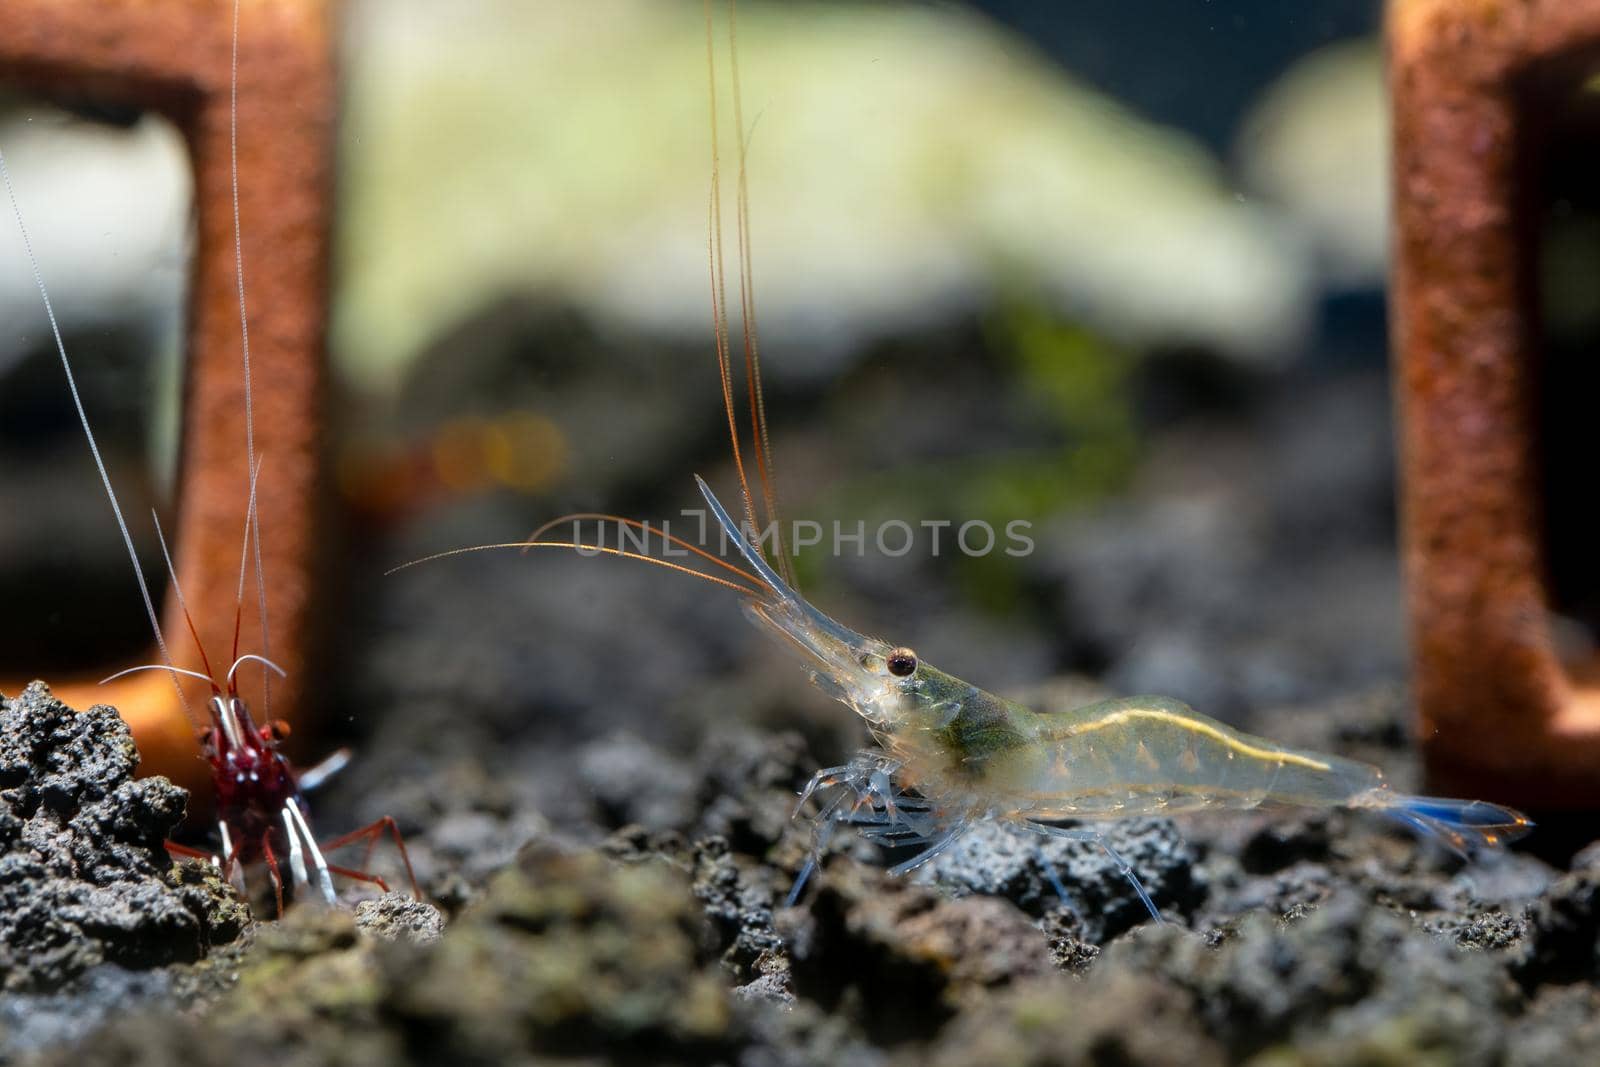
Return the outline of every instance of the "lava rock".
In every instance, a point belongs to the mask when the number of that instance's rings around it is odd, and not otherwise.
[[[389,940],[405,940],[420,944],[433,943],[441,938],[445,924],[444,916],[436,906],[403,893],[389,892],[376,899],[360,901],[355,910],[356,926],[363,932]]]
[[[1600,873],[1585,869],[1559,879],[1532,909],[1529,934],[1518,969],[1518,978],[1529,987],[1545,983],[1563,983],[1584,980],[1593,981],[1600,973]]]
[[[693,890],[716,934],[722,961],[736,980],[744,982],[747,995],[790,997],[788,986],[790,964],[782,936],[775,927],[772,891],[748,883],[724,839],[712,836],[695,846]]]
[[[740,1039],[728,992],[716,969],[701,967],[702,922],[686,874],[660,860],[619,865],[592,851],[570,851],[534,844],[492,882],[482,902],[464,913],[447,937],[430,951],[397,945],[383,964],[385,1011],[402,1031],[431,1033],[437,1055],[431,1062],[502,1062],[531,1050],[554,1056],[575,1048],[636,1057],[647,1051],[655,1063],[704,1062]]]
[[[1037,978],[1017,984],[978,1011],[968,1011],[942,1033],[931,1048],[911,1050],[894,1060],[897,1067],[963,1067],[970,1064],[1005,1064],[1017,1067],[1048,1067],[1059,1064],[1136,1064],[1142,1067],[1219,1067],[1228,1062],[1218,1041],[1211,1037],[1198,1017],[1191,994],[1173,982],[1123,971],[1091,985],[1087,979],[1058,976]]]
[[[102,963],[137,969],[197,959],[210,947],[234,939],[249,921],[242,906],[218,880],[203,873],[176,873],[163,842],[183,818],[187,795],[164,778],[133,779],[139,757],[128,727],[111,707],[98,706],[79,713],[56,700],[44,684],[35,682],[14,700],[0,699],[0,989],[8,993],[56,991]]]
[[[1503,1050],[1504,1028],[1500,1020],[1515,1008],[1519,992],[1494,954],[1462,949],[1409,916],[1374,903],[1368,895],[1345,887],[1298,921],[1284,922],[1259,914],[1246,916],[1217,937],[1205,938],[1172,927],[1148,928],[1109,947],[1095,966],[1096,985],[1114,982],[1110,973],[1125,970],[1140,976],[1154,976],[1187,989],[1208,1033],[1224,1041],[1234,1062],[1276,1046],[1293,1046],[1310,1062],[1348,1062],[1494,1064]]]
[[[1512,1023],[1506,1042],[1506,1067],[1546,1067],[1551,1064],[1600,1064],[1600,991],[1589,985],[1551,987],[1541,992],[1524,1015]]]
[[[924,869],[930,873],[918,876],[961,894],[977,893],[1005,897],[1036,916],[1063,905],[1081,916],[1085,939],[1099,944],[1151,917],[1131,885],[1101,847],[1091,842],[1045,836],[993,822],[976,825]],[[1099,828],[1109,846],[1131,865],[1159,908],[1191,912],[1206,895],[1193,856],[1171,820],[1144,819],[1107,824]],[[1071,897],[1062,902],[1051,880],[1052,867]]]
[[[981,896],[958,898],[843,857],[830,864],[808,905],[779,912],[778,925],[791,955],[796,995],[848,1016],[877,1042],[888,1044],[925,1039],[974,997],[1018,979],[1054,971],[1045,936],[1032,919],[1007,900]]]
[[[239,971],[238,986],[203,1015],[144,1015],[102,1029],[52,1061],[81,1067],[182,1062],[238,1067],[296,1062],[314,1064],[549,1063],[565,1058],[667,1064],[729,1063],[752,1038],[716,965],[702,955],[703,922],[686,873],[659,859],[619,864],[592,850],[568,851],[544,844],[529,846],[435,942],[358,936],[373,921],[342,910],[300,907],[261,931]],[[414,912],[407,900],[379,900],[372,911],[389,913],[391,924]]]

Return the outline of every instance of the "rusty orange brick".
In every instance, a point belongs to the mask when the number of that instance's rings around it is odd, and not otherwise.
[[[1591,807],[1600,801],[1600,686],[1593,658],[1562,656],[1553,615],[1565,596],[1552,577],[1554,517],[1571,516],[1551,495],[1584,490],[1550,482],[1550,458],[1574,439],[1550,426],[1551,389],[1539,292],[1540,165],[1558,155],[1575,128],[1559,119],[1600,72],[1600,0],[1391,0],[1387,14],[1393,117],[1395,223],[1393,320],[1400,427],[1403,562],[1407,580],[1419,734],[1432,790],[1497,799],[1538,810]]]
[[[7,0],[0,42],[0,82],[50,98],[107,102],[165,114],[183,131],[194,167],[199,232],[191,284],[174,547],[176,572],[212,657],[225,657],[231,640],[240,546],[248,502],[230,171],[229,122],[232,4],[226,0]],[[331,12],[322,0],[245,0],[241,5],[238,60],[239,196],[250,316],[257,450],[264,459],[259,486],[266,582],[271,610],[271,652],[291,677],[273,686],[272,715],[295,721],[303,704],[314,620],[316,537],[326,382],[325,331],[336,96]],[[103,687],[57,685],[57,693],[77,705],[114,703],[134,727],[146,769],[195,786],[208,774],[168,679],[149,673]],[[163,613],[166,631],[180,666],[200,666],[169,590]],[[204,685],[188,683],[191,701],[205,698]],[[254,619],[254,596],[247,599],[246,619]]]

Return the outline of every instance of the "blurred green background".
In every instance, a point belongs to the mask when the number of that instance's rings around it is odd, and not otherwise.
[[[1025,557],[916,549],[903,556],[812,549],[797,562],[805,586],[827,610],[920,647],[933,661],[1000,688],[1085,671],[1120,689],[1166,689],[1225,716],[1402,673],[1384,339],[1385,111],[1373,2],[1047,5],[745,2],[738,15],[754,263],[780,492],[789,516],[829,523],[1029,522],[1036,550]],[[458,589],[468,621],[433,637],[427,658],[477,664],[481,684],[576,696],[572,649],[536,634],[564,626],[672,665],[636,679],[641,692],[681,689],[746,660],[739,648],[688,652],[664,636],[692,609],[691,636],[739,628],[724,597],[673,578],[585,560],[462,561],[379,581],[381,567],[436,549],[519,537],[549,516],[582,508],[667,519],[696,504],[691,473],[733,492],[712,349],[706,251],[710,153],[702,6],[665,0],[405,2],[353,3],[344,12],[332,358],[340,381],[330,465],[342,529],[328,541],[351,575],[329,598],[350,675],[409,674],[368,643],[392,612],[412,619]],[[176,424],[183,294],[192,221],[182,141],[159,119],[7,99],[0,134],[129,513],[167,506]],[[27,267],[10,250],[1,258],[0,405],[0,598],[11,608],[0,650],[8,674],[113,660],[145,645],[140,610],[39,323]],[[726,221],[732,227],[733,147],[724,14],[717,16]],[[476,567],[527,573],[527,587],[474,589]]]

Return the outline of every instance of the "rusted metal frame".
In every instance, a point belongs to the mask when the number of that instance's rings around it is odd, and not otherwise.
[[[194,166],[198,232],[190,296],[183,420],[173,543],[178,577],[214,664],[231,646],[236,584],[248,501],[229,145],[232,4],[227,0],[8,0],[0,17],[0,82],[64,100],[94,100],[162,112],[182,129]],[[238,52],[239,205],[250,314],[257,452],[263,458],[258,500],[263,518],[263,565],[270,602],[271,655],[290,673],[287,682],[273,682],[272,715],[294,721],[303,702],[313,619],[314,564],[326,380],[325,335],[335,96],[330,12],[323,0],[242,0]],[[115,703],[132,724],[148,769],[194,785],[207,773],[168,679],[148,673],[77,694],[74,701]],[[181,665],[198,666],[171,591],[163,608],[164,626]],[[252,581],[244,609],[249,650],[259,651]],[[190,698],[203,708],[205,686],[187,682]]]
[[[1600,68],[1600,0],[1391,0],[1387,17],[1393,114],[1395,221],[1393,312],[1402,474],[1402,551],[1407,580],[1419,734],[1434,791],[1495,798],[1538,810],[1590,806],[1600,801],[1600,690],[1587,681],[1587,665],[1561,662],[1553,629],[1540,453],[1538,325],[1531,287],[1534,247],[1519,184],[1538,98],[1528,96],[1538,73],[1587,55]]]

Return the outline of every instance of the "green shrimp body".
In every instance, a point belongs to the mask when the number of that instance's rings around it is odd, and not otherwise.
[[[779,635],[811,661],[813,682],[864,718],[886,762],[894,767],[894,785],[924,797],[946,822],[959,826],[984,818],[999,818],[1035,827],[1059,821],[1176,814],[1207,809],[1237,810],[1263,807],[1350,808],[1384,812],[1464,853],[1501,844],[1533,827],[1530,820],[1513,810],[1484,802],[1413,796],[1389,788],[1379,767],[1283,745],[1233,729],[1169,697],[1139,696],[1109,700],[1066,711],[1039,713],[936,669],[905,649],[856,633],[814,608],[783,582],[748,543],[703,481],[701,489],[720,522],[772,595],[748,604],[750,616]]]
[[[1287,747],[1233,729],[1173,699],[1157,696],[1119,698],[1061,712],[1039,713],[973,687],[922,663],[910,699],[899,703],[899,731],[879,731],[878,741],[911,768],[926,768],[918,789],[928,795],[979,794],[991,810],[1042,820],[1160,815],[1205,809],[1249,809],[1265,805],[1323,807],[1350,805],[1371,791],[1387,789],[1381,770],[1368,764]],[[925,691],[936,693],[937,714],[916,710]]]

